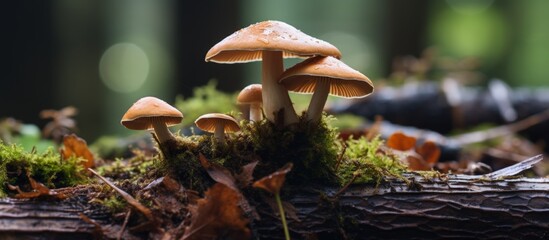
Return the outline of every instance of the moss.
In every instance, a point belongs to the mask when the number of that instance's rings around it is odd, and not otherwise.
[[[200,151],[199,145],[206,140],[206,136],[192,136],[188,137],[184,136],[177,136],[175,140],[170,140],[158,147],[161,153],[161,159],[158,164],[159,171],[164,175],[168,175],[178,180],[184,187],[198,191],[202,191],[207,188],[209,181],[205,171],[199,162],[198,158]]]
[[[127,206],[127,203],[121,196],[117,195],[111,195],[105,199],[101,202],[103,206],[105,206],[112,214],[121,212],[125,210]]]
[[[358,139],[351,139],[346,142],[346,149],[340,166],[337,172],[343,182],[350,182],[354,177],[354,183],[369,183],[374,182],[378,185],[385,176],[389,176],[400,177],[402,173],[406,170],[406,166],[393,156],[382,151],[381,148],[383,141],[378,137],[368,141],[364,136]]]
[[[337,179],[333,172],[336,165],[339,147],[334,143],[337,142],[337,132],[335,128],[330,128],[328,122],[334,119],[325,115],[319,124],[312,124],[303,118],[295,125],[291,125],[286,127],[276,126],[270,122],[265,120],[244,125],[242,129],[242,140],[248,143],[253,152],[259,156],[261,160],[256,169],[256,175],[261,176],[265,176],[282,167],[288,162],[294,162],[294,167],[288,176],[288,182],[301,183],[311,182],[329,184],[333,184],[337,183]]]
[[[42,153],[36,153],[35,151],[27,152],[20,146],[15,144],[9,145],[0,142],[0,182],[19,186],[23,189],[30,190],[26,175],[27,170],[33,178],[51,188],[56,188],[65,187],[87,182],[88,179],[83,172],[80,162],[85,160],[73,157],[65,160],[61,160],[61,155],[51,147]],[[6,186],[2,185],[0,192],[1,197],[6,196]]]

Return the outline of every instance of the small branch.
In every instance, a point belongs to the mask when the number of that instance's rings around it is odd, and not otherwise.
[[[531,168],[533,165],[537,163],[543,159],[543,155],[540,154],[530,158],[508,167],[499,170],[485,175],[483,176],[493,179],[512,176],[520,173],[526,170]]]
[[[354,174],[351,180],[342,188],[333,196],[336,197],[340,195],[342,193],[347,189],[349,188],[349,187],[356,179],[360,174]]]
[[[448,139],[449,142],[460,146],[473,143],[480,142],[514,133],[527,129],[538,124],[549,120],[549,109],[542,112],[538,113],[519,121],[513,123],[492,128],[485,130],[477,131],[469,133],[459,135]]]
[[[150,209],[149,209],[143,205],[129,194],[117,187],[111,182],[103,177],[93,170],[89,168],[87,169],[91,172],[96,176],[103,181],[121,195],[127,202],[138,210],[145,215],[146,218],[151,222],[155,222],[155,219]]]
[[[122,225],[120,230],[117,236],[117,240],[123,239],[122,238],[122,236],[125,229],[129,220],[131,213],[131,209],[129,209],[124,220],[123,225]]]

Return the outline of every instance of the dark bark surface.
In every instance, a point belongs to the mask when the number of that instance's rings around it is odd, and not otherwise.
[[[370,185],[355,185],[342,192],[338,197],[334,195],[341,189],[312,187],[288,188],[281,199],[289,202],[296,208],[295,213],[300,221],[288,218],[293,239],[469,239],[547,239],[549,233],[549,178],[513,178],[498,180],[492,180],[476,176],[452,175],[442,178],[437,177],[428,179],[417,175],[407,175],[408,183],[402,180],[392,179],[383,182],[377,188]],[[0,235],[2,239],[93,239],[97,237],[97,228],[92,224],[81,219],[80,212],[100,224],[105,223],[108,219],[104,212],[94,210],[82,199],[57,201],[0,199]],[[257,239],[283,239],[283,234],[279,219],[271,208],[263,200],[250,201],[261,203],[257,208],[262,220],[251,222],[252,231]]]
[[[83,196],[77,196],[63,201],[58,200],[36,199],[18,199],[6,198],[0,199],[0,239],[98,239],[100,232],[98,232],[95,225],[84,220],[80,215],[84,215],[89,218],[98,223],[102,223],[108,219],[107,213],[87,204]]]
[[[496,181],[486,181],[481,178],[454,174],[447,179],[432,179],[428,180],[418,176],[408,176],[413,182],[412,187],[402,181],[394,180],[381,184],[377,189],[371,186],[353,186],[336,198],[331,198],[338,189],[327,190],[324,194],[309,190],[293,191],[291,195],[287,195],[285,199],[294,205],[300,222],[290,219],[289,225],[294,238],[329,239],[485,239],[547,239],[549,235],[549,179],[533,179],[521,178]],[[256,228],[261,239],[282,239],[283,237],[278,218],[273,217],[272,210],[265,208],[260,208],[262,220],[258,222]]]

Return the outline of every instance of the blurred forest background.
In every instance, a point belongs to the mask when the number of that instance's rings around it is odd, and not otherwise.
[[[317,0],[281,0],[191,1],[161,0],[57,0],[53,1],[6,1],[0,10],[2,18],[0,94],[0,118],[13,117],[24,122],[43,125],[45,120],[39,118],[39,112],[44,109],[59,109],[70,105],[80,109],[76,118],[81,136],[91,142],[102,134],[130,134],[119,123],[121,117],[129,106],[141,96],[153,95],[172,103],[177,96],[190,96],[194,87],[205,85],[210,79],[216,79],[221,90],[229,92],[237,91],[251,83],[259,82],[259,63],[228,65],[204,62],[204,56],[210,48],[225,37],[239,29],[260,21],[277,20],[283,21],[314,37],[330,42],[341,50],[344,62],[371,78],[375,83],[388,78],[393,70],[393,60],[406,55],[421,57],[426,49],[435,49],[438,55],[451,60],[474,58],[474,62],[483,76],[473,84],[483,85],[487,79],[496,78],[502,79],[512,86],[540,87],[549,85],[549,1],[543,0],[516,1],[512,0],[353,0],[339,1]]]

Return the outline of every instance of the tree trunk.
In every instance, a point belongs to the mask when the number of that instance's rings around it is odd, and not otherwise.
[[[295,212],[300,222],[289,216],[288,221],[292,239],[419,239],[486,239],[491,238],[502,239],[547,239],[549,235],[549,178],[509,178],[501,180],[491,180],[477,176],[451,175],[444,179],[438,178],[427,179],[418,175],[410,174],[405,177],[411,182],[395,179],[388,179],[377,187],[370,185],[354,185],[335,196],[340,189],[307,186],[306,188],[287,188],[281,199],[290,203],[296,208]],[[107,216],[101,211],[93,211],[83,198],[78,200],[51,201],[0,199],[0,236],[13,239],[19,239],[23,237],[35,239],[95,239],[97,232],[94,225],[82,220],[80,213],[101,224],[107,222]],[[257,239],[283,239],[284,236],[277,213],[262,200],[249,199],[251,203],[258,202],[257,210],[261,219],[251,223],[252,230]],[[286,209],[286,213],[292,213],[291,209]]]
[[[537,179],[525,178],[485,181],[481,178],[463,175],[452,175],[447,179],[428,179],[410,174],[407,178],[413,181],[411,185],[396,179],[383,183],[377,188],[370,186],[353,186],[334,198],[338,189],[326,189],[324,194],[312,189],[292,189],[291,194],[281,197],[296,208],[295,212],[300,221],[289,218],[289,225],[293,238],[298,239],[422,239],[547,239],[549,235],[549,179]],[[283,239],[282,229],[279,221],[270,208],[260,207],[261,220],[256,222],[255,229],[260,239]]]

